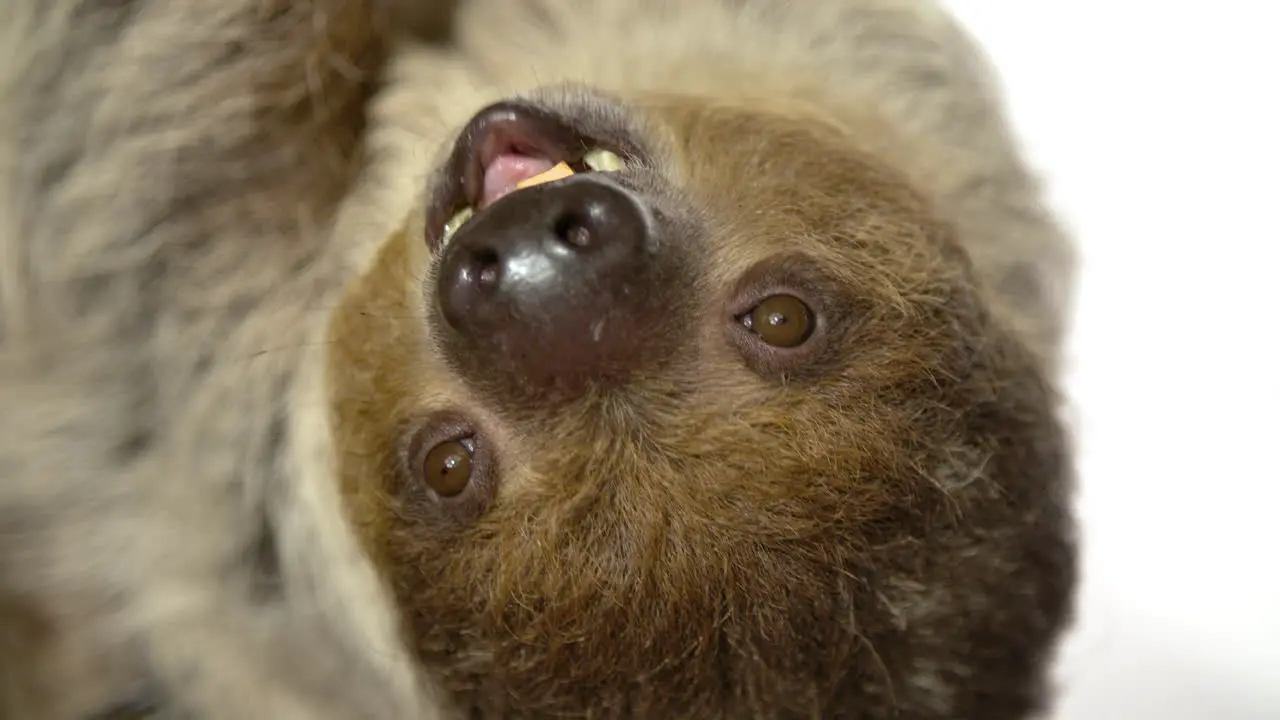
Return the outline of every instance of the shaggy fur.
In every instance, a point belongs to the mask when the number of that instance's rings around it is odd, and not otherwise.
[[[1006,131],[997,93],[968,39],[928,0],[679,0],[469,0],[461,5],[448,47],[423,44],[447,28],[443,5],[377,0],[12,0],[0,6],[0,717],[73,719],[113,710],[204,718],[670,717],[1027,718],[1050,699],[1045,670],[1069,617],[1075,579],[1069,458],[1053,395],[1073,265],[1068,243],[1039,205],[1037,188]],[[669,296],[682,321],[675,360],[617,390],[550,409],[517,404],[474,387],[437,348],[428,284],[434,269],[421,229],[439,164],[461,125],[485,103],[520,94],[599,136],[622,138],[642,151],[630,180],[679,220],[692,283]],[[480,426],[500,468],[485,513],[466,522],[442,522],[396,451],[433,410],[468,414]],[[788,372],[743,352],[723,334],[723,309],[738,290],[766,278],[803,284],[825,313],[819,352]]]

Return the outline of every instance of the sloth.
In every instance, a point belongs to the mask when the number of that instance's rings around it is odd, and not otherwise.
[[[11,1],[2,9],[0,205],[0,711],[22,718],[877,718],[1021,720],[1052,707],[1052,658],[1072,616],[1077,572],[1070,443],[1059,415],[1058,373],[1074,269],[1072,249],[1007,125],[1000,90],[975,43],[930,0],[511,1],[269,0]]]

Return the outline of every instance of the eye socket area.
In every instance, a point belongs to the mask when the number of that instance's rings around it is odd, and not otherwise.
[[[483,429],[460,413],[440,412],[414,419],[405,431],[401,454],[400,499],[410,514],[420,521],[449,525],[466,525],[481,516],[493,501],[496,492],[497,468],[491,439]]]
[[[776,380],[821,374],[824,366],[831,361],[832,317],[832,298],[837,306],[843,307],[838,289],[808,258],[787,256],[763,261],[744,274],[736,284],[728,308],[728,339],[751,370],[767,378]]]

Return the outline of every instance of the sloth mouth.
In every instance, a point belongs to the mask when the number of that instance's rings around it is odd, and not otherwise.
[[[506,101],[488,106],[476,114],[463,130],[446,161],[443,176],[428,212],[427,239],[433,251],[439,251],[457,231],[475,215],[510,194],[530,185],[551,182],[579,173],[616,171],[623,169],[623,162],[616,152],[599,146],[545,111],[525,103]]]
[[[545,174],[555,167],[550,159],[541,156],[521,154],[518,148],[512,148],[510,152],[501,152],[484,165],[481,197],[475,209],[482,209],[518,188],[530,180]]]

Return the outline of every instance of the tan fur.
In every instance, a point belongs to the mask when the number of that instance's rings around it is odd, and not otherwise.
[[[171,713],[206,718],[434,718],[474,709],[505,716],[1022,718],[1045,703],[1044,669],[1068,617],[1074,558],[1067,501],[1070,467],[1052,396],[1072,272],[1070,246],[1038,204],[1038,190],[1009,137],[983,62],[947,17],[926,0],[775,1],[471,0],[462,4],[448,48],[388,37],[438,35],[442,21],[426,3],[326,0],[145,0],[96,6],[69,0],[16,0],[0,7],[0,713],[1,717],[78,718],[140,693]],[[653,149],[652,187],[689,219],[691,257],[701,280],[677,301],[695,309],[682,359],[617,396],[588,398],[556,413],[519,413],[474,395],[434,353],[423,285],[433,272],[421,225],[434,169],[461,124],[484,104],[519,92],[601,131],[630,134]],[[745,270],[772,264],[775,252],[822,274],[845,318],[828,357],[784,387],[749,368],[716,328],[717,310]],[[439,407],[463,408],[482,423],[503,464],[498,499],[474,525],[451,530],[398,520],[406,481],[392,451],[416,417]]]

